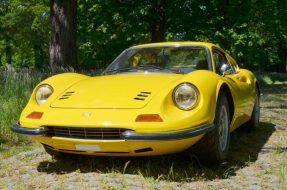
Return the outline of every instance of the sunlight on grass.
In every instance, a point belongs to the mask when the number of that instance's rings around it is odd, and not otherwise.
[[[287,159],[285,159],[285,163],[284,165],[283,163],[280,167],[279,176],[280,189],[285,190],[287,189],[287,173],[286,175],[287,167]],[[285,158],[286,158],[287,154],[286,154]]]

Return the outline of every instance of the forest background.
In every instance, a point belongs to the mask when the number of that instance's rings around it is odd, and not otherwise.
[[[286,72],[287,56],[287,0],[205,0],[201,1],[195,0],[113,0],[109,1],[99,0],[1,0],[0,5],[0,66],[11,65],[15,68],[21,68],[25,67],[43,70],[59,66],[64,67],[72,67],[78,70],[90,70],[101,71],[122,51],[130,46],[143,43],[165,41],[206,41],[216,43],[229,52],[236,59],[240,66],[256,71],[269,71]],[[60,44],[66,46],[65,51],[67,59],[62,62],[57,62],[50,51],[59,44],[53,44],[57,40],[61,42],[61,38],[70,43]],[[66,22],[67,25],[59,29],[63,32],[57,33],[57,26],[64,17],[62,24]]]

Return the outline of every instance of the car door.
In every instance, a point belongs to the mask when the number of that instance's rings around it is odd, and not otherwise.
[[[213,61],[214,59],[215,72],[222,77],[222,79],[226,81],[226,82],[230,88],[235,106],[234,107],[234,118],[231,124],[231,130],[232,130],[239,126],[248,120],[248,117],[246,117],[245,112],[246,112],[247,100],[249,96],[249,92],[248,92],[250,88],[247,82],[241,72],[232,65],[224,52],[219,49],[215,47],[212,49]]]

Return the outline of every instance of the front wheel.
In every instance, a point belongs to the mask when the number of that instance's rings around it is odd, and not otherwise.
[[[218,98],[216,110],[216,113],[214,122],[215,128],[213,131],[209,132],[195,145],[195,149],[200,158],[207,161],[211,163],[219,163],[223,161],[227,158],[229,148],[230,138],[230,113],[227,99],[225,94],[224,93],[220,93]]]

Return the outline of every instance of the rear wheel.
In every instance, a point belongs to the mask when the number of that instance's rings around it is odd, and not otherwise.
[[[256,93],[254,107],[252,112],[251,119],[246,123],[248,124],[246,124],[249,131],[254,130],[259,127],[260,112],[260,108],[259,91],[257,87],[256,89]]]
[[[229,148],[230,136],[230,115],[228,103],[226,96],[224,93],[220,93],[218,99],[217,103],[215,119],[214,121],[215,129],[212,131],[207,133],[195,146],[196,153],[199,155],[200,159],[204,160],[211,163],[219,163],[223,161],[227,158]]]

